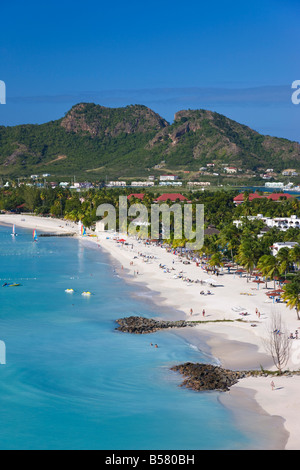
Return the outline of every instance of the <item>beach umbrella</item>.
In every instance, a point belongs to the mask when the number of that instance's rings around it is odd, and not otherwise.
[[[261,284],[265,284],[265,282],[261,280],[254,280],[253,283],[257,283],[258,287],[259,290],[259,285]]]

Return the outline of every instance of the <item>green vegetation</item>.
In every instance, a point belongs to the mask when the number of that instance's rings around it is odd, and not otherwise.
[[[175,121],[171,126],[158,115],[145,106],[128,106],[124,108],[106,108],[92,104],[83,103],[73,107],[64,118],[41,125],[23,125],[12,127],[0,127],[0,175],[16,177],[27,176],[33,173],[50,173],[56,175],[81,175],[86,172],[86,177],[91,178],[94,174],[100,179],[145,175],[163,160],[168,171],[190,171],[197,172],[201,166],[213,161],[216,165],[233,164],[245,171],[271,167],[279,171],[288,165],[299,169],[300,145],[294,142],[261,135],[247,127],[218,114],[203,110],[193,111],[180,111],[175,117]]]

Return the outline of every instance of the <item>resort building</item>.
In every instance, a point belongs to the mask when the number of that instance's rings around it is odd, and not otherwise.
[[[152,187],[156,184],[152,181],[136,181],[131,183],[131,187]]]
[[[255,220],[259,220],[263,222],[266,226],[267,227],[271,228],[275,227],[281,230],[281,231],[285,231],[289,229],[290,228],[296,228],[300,229],[300,219],[295,215],[289,216],[291,217],[279,218],[280,217],[276,218],[265,217],[261,214],[256,215],[258,216],[250,216],[249,215],[248,220],[252,221]],[[244,217],[239,220],[235,220],[233,223],[238,229],[243,223],[243,221]]]
[[[283,176],[298,176],[298,173],[296,169],[286,169],[288,170],[284,170],[282,173]]]
[[[231,174],[235,174],[237,173],[238,169],[234,167],[225,167],[224,169],[226,173]]]
[[[211,183],[209,182],[188,182],[187,185],[190,186],[197,186],[206,187],[211,185]]]
[[[183,184],[182,182],[176,181],[163,181],[159,183],[159,186],[182,186]]]
[[[239,205],[243,203],[244,203],[245,198],[244,193],[240,193],[239,195],[234,198],[234,203],[235,205]],[[251,202],[255,199],[262,199],[265,197],[258,195],[260,194],[254,193],[249,195],[248,199],[250,203]]]
[[[124,181],[110,181],[107,185],[107,187],[126,187],[126,182]]]
[[[280,202],[281,200],[294,198],[294,196],[288,193],[273,193],[267,196],[268,195],[263,195],[263,196],[256,193],[252,193],[251,195],[250,193],[248,198],[249,202],[251,202],[256,199],[267,199],[272,200],[276,202]],[[234,198],[234,204],[237,205],[244,203],[245,198],[244,193],[240,193],[239,195]]]
[[[270,248],[272,248],[272,252],[273,256],[276,256],[280,250],[280,249],[285,248],[292,249],[296,246],[298,246],[298,243],[296,242],[282,242],[278,243],[274,243],[274,245]]]
[[[178,179],[178,176],[174,175],[163,175],[161,176],[160,177],[160,181],[174,181]]]
[[[267,188],[282,189],[284,188],[284,183],[280,182],[268,182],[270,183],[265,183],[265,187]]]
[[[163,194],[154,201],[155,202],[159,203],[163,202],[167,202],[169,200],[172,202],[176,202],[178,199],[180,202],[184,202],[187,201],[187,198],[181,194],[175,193],[166,193],[164,194]]]

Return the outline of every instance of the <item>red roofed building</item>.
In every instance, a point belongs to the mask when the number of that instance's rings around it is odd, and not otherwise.
[[[166,193],[164,194],[163,194],[154,201],[157,202],[165,202],[169,200],[172,202],[176,202],[178,200],[181,202],[187,201],[187,198],[184,196],[180,194],[176,193]]]
[[[136,193],[132,193],[134,194],[130,194],[128,197],[128,201],[129,200],[132,198],[134,198],[142,200],[144,199],[145,194]]]
[[[266,198],[274,201],[278,201],[281,199],[279,198],[283,198],[290,199],[294,197],[294,196],[288,193],[277,193],[279,194],[274,193],[270,195]]]
[[[274,193],[267,196],[266,195],[262,196],[256,193],[251,193],[253,194],[249,194],[249,202],[251,202],[256,199],[268,199],[274,201],[280,201],[280,198],[283,198],[290,199],[294,197],[290,194],[286,193],[280,193],[278,194]],[[239,195],[234,198],[234,202],[237,206],[238,205],[242,204],[244,201],[244,193],[240,193]]]
[[[244,201],[244,197],[245,199],[244,193],[242,193],[240,194],[234,198],[234,203],[237,205],[242,204]],[[262,199],[265,197],[260,195],[256,193],[251,193],[253,194],[249,194],[249,202],[251,202],[256,199]]]

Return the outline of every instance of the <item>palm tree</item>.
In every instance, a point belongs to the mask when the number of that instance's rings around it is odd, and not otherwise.
[[[287,272],[290,270],[291,266],[290,249],[288,248],[281,248],[278,253],[277,255],[277,259],[279,264],[279,268],[280,274],[285,274],[285,278],[286,278]]]
[[[241,232],[234,224],[227,226],[221,231],[220,240],[221,244],[223,248],[227,248],[231,253],[231,257],[233,262],[234,262],[234,255],[237,251],[240,242]]]
[[[256,258],[257,256],[256,247],[252,240],[247,239],[249,240],[244,240],[240,246],[238,252],[237,260],[240,265],[244,267],[247,271],[247,282],[249,279],[249,277],[254,269],[256,264]]]
[[[300,313],[299,315],[300,309],[300,279],[296,279],[289,284],[285,285],[283,289],[284,291],[281,297],[286,303],[287,301],[287,306],[291,309],[295,308],[297,313],[297,319],[300,320]]]
[[[263,255],[259,260],[257,268],[261,271],[263,275],[266,279],[271,278],[269,279],[274,280],[274,289],[275,287],[275,282],[276,278],[280,276],[280,262],[278,258],[272,255]]]
[[[300,257],[300,246],[298,245],[295,246],[295,247],[290,250],[290,258],[291,262],[295,264],[297,268],[297,270],[299,269]]]
[[[223,258],[223,257],[222,253],[218,252],[217,252],[212,255],[210,260],[209,261],[209,265],[215,269],[217,267],[223,266],[224,263],[222,262]]]

